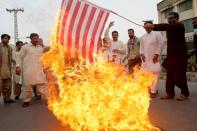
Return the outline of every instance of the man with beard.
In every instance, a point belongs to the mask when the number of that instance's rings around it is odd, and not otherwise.
[[[188,99],[189,94],[186,76],[187,60],[187,48],[185,38],[185,30],[184,25],[180,22],[179,21],[179,14],[175,12],[171,12],[168,16],[168,24],[158,24],[150,25],[152,24],[148,25],[154,29],[152,30],[159,31],[166,31],[167,33],[167,54],[166,67],[167,71],[166,90],[166,95],[160,98],[163,100],[168,99],[173,99],[175,95],[175,89],[174,91],[175,86],[176,86],[181,89],[181,95],[177,97],[178,102],[179,101],[183,101]]]
[[[133,70],[134,66],[141,63],[140,55],[139,50],[140,46],[139,42],[140,43],[138,38],[135,35],[135,33],[133,29],[129,29],[128,32],[129,39],[127,43],[127,54],[125,58],[123,60],[123,64],[125,60],[128,59],[128,65],[129,73],[133,73]]]
[[[152,21],[145,21],[144,26],[144,30],[145,28],[146,32],[140,39],[140,54],[142,59],[142,63],[141,66],[143,70],[151,72],[153,75],[154,73],[154,79],[151,86],[150,87],[150,94],[151,98],[155,98],[157,96],[158,92],[158,85],[159,75],[161,70],[161,66],[159,61],[160,57],[161,52],[162,54],[163,46],[163,40],[162,36],[160,32],[156,32],[150,27],[146,25],[153,24]]]
[[[0,52],[0,96],[2,91],[2,93],[4,101],[5,104],[9,103],[13,103],[16,101],[14,101],[10,98],[11,96],[12,87],[11,74],[12,55],[12,49],[9,45],[10,36],[6,34],[2,34],[4,35],[1,35]]]
[[[43,69],[42,64],[40,59],[43,54],[44,49],[43,45],[39,43],[39,35],[35,33],[31,33],[33,34],[30,34],[31,43],[25,45],[21,48],[19,56],[17,61],[16,62],[16,72],[19,76],[20,75],[22,71],[23,77],[24,86],[23,95],[23,103],[22,107],[28,107],[30,102],[32,98],[32,90],[34,86],[36,86],[36,90],[37,96],[41,96],[41,94],[45,96],[46,94],[46,77],[43,71]]]

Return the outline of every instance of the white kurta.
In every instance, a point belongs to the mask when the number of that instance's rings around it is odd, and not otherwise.
[[[148,71],[149,71],[155,74],[156,76],[152,86],[151,87],[151,92],[154,93],[157,91],[157,83],[159,74],[161,70],[161,66],[160,62],[154,63],[153,62],[153,58],[155,54],[156,54],[160,55],[163,49],[163,43],[164,45],[163,39],[161,33],[152,31],[152,32],[144,34],[141,38],[140,41],[140,54],[143,54],[145,57],[145,62],[142,61],[142,69]]]
[[[109,58],[110,63],[111,62],[115,62],[117,64],[122,64],[122,60],[123,60],[125,53],[124,55],[124,51],[126,54],[126,50],[122,41],[116,40],[118,41],[112,41],[114,40],[110,39],[109,34],[109,30],[110,28],[108,27],[105,32],[105,34],[104,34],[106,39],[110,42],[109,53],[108,51],[109,55],[108,54]],[[121,53],[121,54],[117,52],[113,52],[113,50],[118,50],[123,53]]]
[[[17,75],[15,71],[16,64],[15,66],[14,64],[14,73],[13,78],[14,76],[14,82],[18,84],[22,84],[22,75]],[[13,54],[13,59],[16,63],[18,57],[19,57],[20,52],[18,51],[14,51]]]
[[[120,50],[118,51],[124,52],[124,46],[123,42],[119,41],[115,41],[111,40],[110,44],[111,42],[109,49],[109,61],[113,61],[117,64],[121,64],[122,62],[123,56],[124,55],[117,52],[114,52],[114,50]]]
[[[107,62],[109,61],[109,49],[107,48],[102,47],[101,49],[100,47],[100,53],[99,53],[101,57],[102,61]]]
[[[43,47],[39,45],[35,46],[30,43],[23,46],[20,51],[19,57],[18,57],[16,62],[18,67],[19,66],[20,66],[22,70],[24,83],[25,86],[40,84],[42,84],[46,83],[46,77],[43,71],[43,70],[41,62],[41,57],[43,53]]]

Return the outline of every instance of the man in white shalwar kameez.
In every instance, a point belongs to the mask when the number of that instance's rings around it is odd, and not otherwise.
[[[18,58],[20,54],[20,50],[23,45],[23,42],[21,41],[17,41],[16,44],[16,48],[13,53],[13,58],[14,62],[13,66],[14,64],[14,71],[13,75],[14,85],[14,90],[15,100],[18,100],[21,94],[22,82],[22,74],[18,75],[17,73],[16,75],[16,69],[15,71],[16,66],[17,56]]]
[[[145,22],[144,27],[147,33],[142,36],[140,40],[140,53],[142,60],[142,69],[146,71],[152,72],[154,74],[155,78],[150,88],[150,93],[152,98],[155,98],[158,92],[158,82],[159,76],[161,69],[161,65],[159,61],[159,58],[163,48],[163,39],[161,33],[157,32],[155,32],[150,28],[146,27],[146,24],[149,23],[153,24],[152,23],[151,21],[147,21],[149,22]]]
[[[24,83],[23,98],[23,102],[24,102],[22,106],[25,107],[29,106],[29,102],[31,101],[32,97],[32,90],[33,86],[36,86],[36,90],[37,95],[46,95],[46,76],[44,73],[43,68],[41,62],[41,57],[43,53],[44,49],[44,47],[43,46],[39,44],[39,35],[35,33],[33,33],[30,35],[31,43],[29,44],[27,44],[22,47],[20,51],[20,54],[17,61],[16,62],[16,71],[19,75],[21,72],[22,71]]]
[[[109,32],[110,28],[114,25],[114,22],[110,22],[110,23],[106,30],[104,36],[105,34],[105,38],[108,42],[109,40],[110,45],[109,50],[109,62],[113,62],[117,64],[122,64],[122,62],[125,52],[124,46],[123,42],[118,40],[118,33],[117,31],[113,31],[112,34],[112,38],[111,40],[109,36]]]

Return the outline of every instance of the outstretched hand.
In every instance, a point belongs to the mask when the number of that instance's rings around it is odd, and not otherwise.
[[[110,21],[109,27],[115,26],[114,25],[114,21],[112,21],[111,23]]]

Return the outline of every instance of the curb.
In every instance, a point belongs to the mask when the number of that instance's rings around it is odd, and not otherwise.
[[[190,83],[191,82],[197,82],[197,72],[188,72],[186,73],[187,79]],[[162,80],[166,80],[166,72],[162,72],[160,75],[160,79]]]

